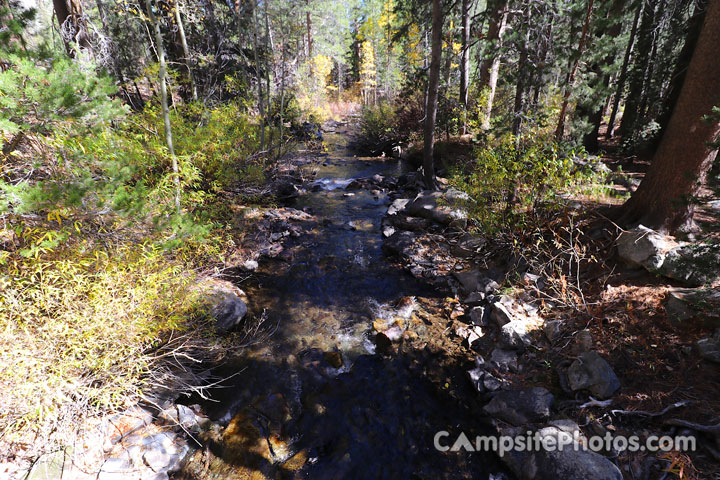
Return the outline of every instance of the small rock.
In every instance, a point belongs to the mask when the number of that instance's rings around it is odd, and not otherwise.
[[[337,369],[343,367],[343,360],[341,352],[337,351],[330,351],[324,353],[324,357],[325,361],[333,367]]]
[[[487,372],[483,378],[483,385],[486,390],[491,392],[496,391],[502,388],[503,382],[499,379],[488,373]]]
[[[543,326],[543,330],[546,337],[548,341],[553,342],[557,338],[558,338],[561,333],[561,328],[565,321],[559,320],[553,320],[551,321],[547,321]]]
[[[462,258],[468,258],[478,253],[486,243],[485,238],[474,236],[469,234],[465,234],[453,245],[451,247],[450,251],[452,255]]]
[[[517,354],[515,351],[496,348],[491,353],[490,361],[500,372],[518,372],[518,363]]]
[[[159,413],[158,418],[161,424],[172,426],[176,426],[187,431],[197,431],[203,425],[208,423],[209,419],[199,416],[188,406],[180,404],[177,404],[163,410]]]
[[[388,336],[383,333],[376,333],[375,339],[376,353],[383,355],[390,353],[392,349],[392,341],[388,337]]]
[[[528,423],[533,423],[547,419],[550,415],[555,400],[553,396],[547,389],[540,387],[519,390],[505,391],[501,391],[495,394],[490,402],[483,408],[484,412],[491,416],[516,426],[518,426]]]
[[[603,399],[612,396],[620,387],[620,382],[609,364],[596,352],[586,352],[579,355],[578,359],[572,363],[568,370],[568,379],[570,388],[574,391],[585,389],[589,390],[595,397]]]
[[[239,266],[244,271],[248,272],[257,270],[259,266],[258,262],[255,260],[247,260]]]
[[[517,349],[521,349],[533,343],[530,333],[530,326],[526,321],[518,320],[514,320],[502,326],[500,332],[500,340],[501,344],[509,348]]]
[[[696,346],[701,357],[705,359],[716,363],[720,363],[720,329],[717,329],[712,337],[702,338],[696,342]]]
[[[485,308],[480,306],[476,306],[471,309],[469,315],[472,324],[479,326],[487,326],[489,322],[485,313]]]
[[[463,301],[463,303],[471,307],[479,306],[483,303],[485,299],[485,293],[475,291],[469,294]]]
[[[575,336],[575,340],[574,349],[576,355],[593,350],[594,343],[591,332],[586,329],[577,332]]]

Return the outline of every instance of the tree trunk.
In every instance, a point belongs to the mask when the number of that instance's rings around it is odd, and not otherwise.
[[[517,79],[515,96],[513,110],[512,134],[518,138],[521,132],[522,122],[525,110],[525,104],[524,99],[528,74],[528,45],[530,37],[530,27],[527,28],[520,53],[517,69]],[[529,17],[529,6],[524,13],[524,17]]]
[[[437,111],[438,89],[441,63],[442,45],[442,35],[443,19],[440,0],[433,0],[432,5],[432,25],[431,58],[429,70],[428,87],[428,95],[426,107],[424,129],[423,167],[425,184],[426,188],[432,190],[436,189],[436,184],[434,168],[434,142],[435,124]]]
[[[192,97],[194,101],[198,101],[198,93],[191,67],[191,59],[181,14],[181,0],[176,0],[174,11],[175,18],[178,28],[178,33],[181,41],[182,51],[183,49],[184,62],[188,72],[188,76],[192,92]]]
[[[651,60],[650,53],[653,47],[654,39],[653,34],[656,6],[656,2],[648,0],[642,0],[644,4],[638,35],[637,52],[632,70],[630,74],[630,81],[628,93],[626,99],[624,113],[622,117],[619,129],[619,133],[624,137],[630,136],[634,130],[638,115],[638,109],[642,100],[643,89],[647,71]]]
[[[258,34],[257,4],[252,0],[253,16],[253,45],[255,69],[257,86],[258,102],[258,107],[260,118],[260,147],[261,151],[265,151],[265,110],[264,95],[261,75],[260,72],[260,64],[258,51],[259,47]]]
[[[159,24],[155,15],[152,9],[151,0],[145,0],[145,4],[146,10],[154,31],[157,52],[159,63],[159,81],[161,92],[161,104],[164,126],[164,131],[167,147],[172,160],[175,188],[175,203],[176,211],[179,215],[181,211],[180,197],[181,190],[178,163],[174,152],[173,139],[169,114],[167,85],[166,84],[167,70],[163,40]]]
[[[720,123],[717,119],[710,121],[706,118],[720,102],[720,59],[717,55],[717,47],[720,43],[720,0],[710,0],[704,24],[689,66],[681,92],[665,133],[648,171],[637,190],[621,209],[620,221],[626,225],[642,224],[650,228],[672,233],[692,226],[693,199],[702,184],[711,165],[715,147],[711,146],[720,133]]]
[[[690,62],[703,26],[705,15],[707,8],[707,0],[698,2],[696,11],[695,11],[689,22],[688,31],[683,47],[679,55],[675,68],[671,77],[667,92],[665,97],[663,110],[661,114],[658,118],[658,123],[661,127],[661,131],[658,137],[658,146],[660,140],[666,129],[680,95],[687,71]]]
[[[307,6],[306,15],[307,42],[308,50],[308,59],[312,61],[313,55],[313,43],[312,22],[310,8],[310,0],[306,0],[306,8]]]
[[[69,56],[74,58],[76,52],[75,48],[89,49],[90,45],[81,0],[53,0],[53,4],[63,42]]]
[[[506,28],[508,12],[507,11],[507,2],[503,1],[495,1],[493,4],[494,8],[491,12],[488,30],[487,41],[490,43],[495,43],[496,50],[489,59],[486,52],[480,66],[480,88],[487,91],[487,96],[482,129],[487,131],[490,127],[490,122],[497,83],[499,75],[499,71],[501,58],[499,49],[502,45],[502,39]]]
[[[461,134],[464,135],[467,129],[467,110],[468,98],[470,58],[469,46],[470,42],[470,0],[462,0],[462,49],[460,66],[461,70],[460,75],[460,101],[463,111],[461,130]]]
[[[560,140],[563,137],[565,128],[565,118],[572,86],[584,48],[585,43],[588,33],[590,20],[594,3],[594,0],[589,0],[587,11],[574,63],[569,75],[560,111],[558,125],[555,134],[556,139]]]
[[[614,134],[614,128],[615,122],[624,90],[628,72],[629,62],[635,42],[639,21],[643,8],[643,2],[640,1],[634,18],[628,43],[625,53],[620,73],[618,78],[617,87],[613,101],[613,105],[607,128],[607,137],[612,138]]]

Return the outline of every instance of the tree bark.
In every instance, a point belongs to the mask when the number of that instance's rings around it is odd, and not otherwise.
[[[642,224],[650,228],[671,233],[691,227],[693,211],[693,198],[698,192],[712,163],[715,147],[711,146],[720,133],[720,121],[707,119],[713,107],[720,104],[720,59],[717,55],[717,47],[720,43],[720,0],[710,0],[704,24],[689,66],[681,92],[666,131],[645,177],[636,191],[621,209],[620,221],[626,225]]]
[[[679,55],[675,68],[671,77],[667,92],[665,97],[663,110],[657,121],[661,128],[661,131],[658,137],[658,142],[654,147],[656,148],[666,129],[680,95],[687,71],[701,31],[704,22],[707,5],[707,1],[700,1],[697,5],[697,9],[689,21],[688,32],[682,49]]]
[[[180,200],[181,190],[178,163],[174,150],[173,139],[169,114],[167,85],[166,84],[167,70],[164,45],[159,23],[152,9],[151,0],[145,0],[145,4],[146,10],[154,31],[157,52],[159,63],[159,80],[161,92],[161,104],[164,126],[164,131],[167,147],[172,160],[172,164],[175,187],[175,205],[177,214],[181,214],[181,205]]]
[[[53,4],[61,34],[66,50],[69,56],[75,58],[75,47],[86,49],[90,47],[81,0],[53,0]]]
[[[432,190],[436,189],[436,182],[434,168],[434,142],[435,124],[437,111],[438,89],[441,63],[442,45],[442,37],[443,17],[440,2],[440,0],[433,0],[432,5],[432,25],[431,58],[429,70],[428,87],[428,96],[426,107],[424,129],[423,166],[424,174],[424,179],[426,188]]]
[[[461,70],[460,75],[460,103],[463,109],[463,115],[461,129],[461,134],[464,135],[467,129],[467,114],[468,94],[469,82],[470,54],[469,50],[470,38],[470,0],[462,0],[462,30],[461,34],[462,38],[462,49],[460,66]]]
[[[556,139],[560,140],[563,137],[565,128],[565,120],[572,84],[573,84],[578,67],[580,59],[582,55],[589,28],[590,19],[592,14],[594,0],[589,0],[587,11],[576,55],[577,55],[569,75],[560,111],[558,125],[555,134]]]
[[[175,18],[178,28],[178,33],[181,41],[182,51],[183,49],[184,62],[188,72],[188,76],[192,92],[192,97],[194,101],[198,101],[198,94],[191,66],[191,59],[181,14],[181,0],[176,0],[174,11]]]
[[[652,33],[654,26],[656,6],[656,2],[648,0],[642,0],[644,4],[638,35],[637,48],[633,67],[630,74],[630,81],[628,93],[626,99],[624,113],[622,117],[619,129],[619,133],[624,137],[628,137],[633,132],[638,116],[638,109],[642,100],[644,82],[651,58],[650,54],[652,50],[654,41]]]
[[[486,52],[480,66],[480,88],[487,91],[487,98],[486,102],[483,122],[481,126],[483,130],[489,130],[496,87],[499,76],[499,72],[501,57],[499,52],[495,51],[489,59]],[[493,4],[493,10],[491,11],[487,37],[488,43],[494,43],[497,51],[502,46],[503,35],[506,28],[508,12],[507,11],[507,1],[495,1]]]

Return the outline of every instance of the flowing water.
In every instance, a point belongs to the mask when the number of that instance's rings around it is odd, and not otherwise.
[[[288,241],[280,258],[263,261],[255,277],[239,286],[247,291],[255,314],[263,313],[275,333],[259,344],[250,347],[222,373],[235,373],[228,387],[214,394],[219,401],[203,405],[213,420],[226,427],[211,444],[214,461],[196,459],[185,472],[195,472],[195,478],[389,478],[486,478],[493,463],[487,454],[438,452],[434,447],[434,434],[442,430],[482,434],[477,405],[461,396],[473,394],[466,390],[465,364],[458,364],[427,341],[425,347],[400,349],[389,355],[376,355],[372,326],[374,321],[409,322],[418,306],[416,298],[440,298],[444,295],[417,281],[383,255],[380,223],[390,201],[386,192],[365,189],[345,191],[351,179],[376,175],[391,176],[401,174],[402,164],[392,159],[356,157],[347,145],[347,131],[324,136],[329,152],[317,172],[314,185],[291,206],[314,214],[303,235]],[[427,325],[422,324],[415,330],[430,335]]]

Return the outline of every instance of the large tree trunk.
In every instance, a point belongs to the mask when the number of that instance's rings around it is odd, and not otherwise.
[[[688,32],[682,49],[680,53],[672,75],[664,101],[663,109],[657,121],[661,128],[655,148],[656,149],[666,129],[680,95],[687,71],[690,62],[703,26],[707,5],[707,0],[702,0],[698,2],[696,9],[689,21]]]
[[[441,62],[442,44],[442,35],[443,17],[441,9],[440,0],[433,0],[432,5],[432,26],[431,59],[429,70],[428,87],[424,132],[423,165],[425,185],[429,189],[435,189],[436,185],[433,154],[434,154],[434,139],[436,115],[437,111],[438,89]]]
[[[461,129],[461,134],[465,135],[467,128],[467,109],[468,99],[470,56],[469,48],[470,40],[470,0],[462,0],[462,49],[460,66],[461,70],[460,75],[460,103],[463,109],[463,115]]]
[[[167,85],[166,84],[167,70],[164,45],[160,27],[157,19],[152,9],[151,0],[145,0],[145,4],[146,10],[154,31],[156,47],[159,63],[159,81],[161,92],[161,104],[164,126],[165,139],[172,162],[175,187],[175,204],[177,213],[181,213],[180,195],[181,191],[178,165],[174,150],[173,139],[169,114]]]
[[[178,32],[183,52],[185,66],[187,68],[189,80],[192,92],[192,97],[194,101],[198,101],[198,94],[191,66],[191,59],[181,14],[182,5],[180,0],[176,0],[174,11],[175,18],[178,28]]]
[[[711,165],[715,149],[710,145],[720,133],[720,122],[716,120],[709,121],[706,117],[711,114],[713,106],[720,105],[720,58],[717,54],[717,48],[720,43],[720,0],[710,0],[704,24],[689,66],[681,92],[663,138],[646,175],[637,190],[621,209],[620,221],[626,225],[642,224],[650,228],[672,233],[691,226],[693,211],[692,199],[697,193]]]
[[[508,12],[507,11],[507,2],[503,0],[495,0],[492,4],[492,9],[490,12],[490,18],[487,37],[487,42],[495,46],[492,56],[485,54],[480,66],[480,88],[487,91],[487,96],[482,127],[484,131],[489,129],[496,87],[499,75],[501,57],[498,49],[502,46],[502,38],[506,28]]]

